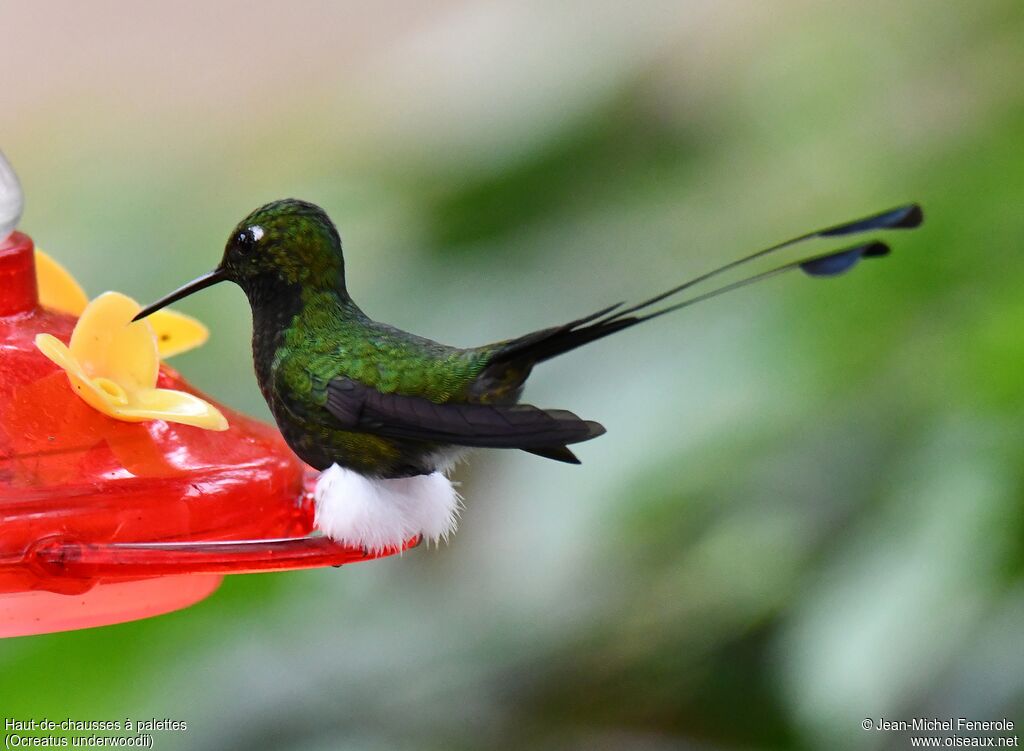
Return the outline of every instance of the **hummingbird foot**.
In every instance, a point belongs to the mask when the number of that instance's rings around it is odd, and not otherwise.
[[[314,490],[315,508],[315,526],[332,539],[340,543],[376,552],[399,546],[419,534],[428,541],[446,540],[456,529],[460,498],[451,481],[442,472],[399,478],[371,478],[334,464],[321,473]]]

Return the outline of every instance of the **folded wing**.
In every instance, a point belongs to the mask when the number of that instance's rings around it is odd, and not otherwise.
[[[585,441],[603,434],[605,430],[599,423],[582,419],[566,410],[545,410],[529,405],[493,405],[458,403],[435,403],[425,398],[380,392],[373,388],[348,378],[337,378],[328,385],[327,408],[344,429],[389,437],[476,447],[542,449]]]

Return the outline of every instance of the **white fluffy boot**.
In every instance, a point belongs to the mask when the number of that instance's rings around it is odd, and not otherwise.
[[[334,541],[355,547],[361,547],[373,552],[400,546],[414,536],[421,535],[428,541],[446,540],[456,529],[460,497],[449,479],[441,472],[404,478],[388,479],[369,478],[335,464],[322,472],[315,486],[315,526]]]

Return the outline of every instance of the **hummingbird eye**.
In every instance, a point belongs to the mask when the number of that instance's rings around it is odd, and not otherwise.
[[[258,240],[262,238],[263,234],[263,229],[259,226],[253,226],[239,232],[235,239],[236,246],[242,251],[247,252],[253,248]]]

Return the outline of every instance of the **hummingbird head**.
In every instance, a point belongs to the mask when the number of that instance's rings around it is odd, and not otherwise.
[[[313,204],[295,199],[286,199],[264,205],[251,213],[235,227],[228,239],[219,269],[227,280],[233,281],[246,289],[252,285],[269,284],[300,285],[336,289],[344,283],[344,270],[341,241],[336,228],[323,209]]]
[[[253,211],[234,228],[227,241],[221,262],[214,270],[190,282],[140,311],[134,320],[138,320],[165,306],[219,282],[231,281],[243,288],[253,305],[294,290],[313,289],[345,292],[344,266],[341,240],[336,228],[324,210],[311,203],[295,199],[284,199],[267,204]]]

